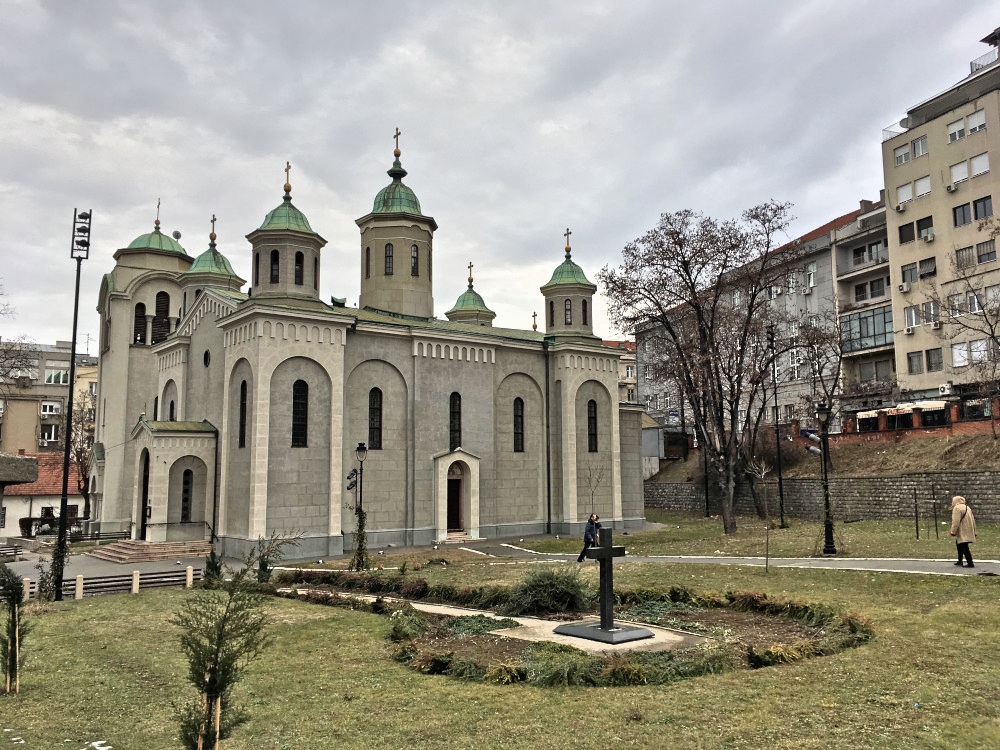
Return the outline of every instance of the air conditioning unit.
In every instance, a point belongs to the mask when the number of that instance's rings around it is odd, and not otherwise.
[[[906,204],[902,203],[900,203],[895,206],[896,211],[901,213],[905,211],[906,209]]]
[[[43,438],[39,438],[37,442],[39,447],[47,447],[48,445],[48,440],[47,440]]]
[[[908,326],[904,328],[903,333],[906,335],[912,335],[914,332],[914,328],[910,326]]]
[[[941,327],[941,322],[939,321],[932,321],[931,326],[932,330],[939,330]]]
[[[953,386],[951,382],[947,382],[938,386],[938,391],[939,395],[953,395]]]
[[[954,183],[950,183],[946,185],[946,191],[950,193],[956,192],[957,188],[957,187]]]
[[[903,282],[898,285],[898,291],[905,294],[910,291],[910,282]]]
[[[27,376],[18,376],[16,380],[17,380],[17,386],[20,388],[25,388],[30,387],[31,379]]]
[[[808,286],[804,286],[802,289],[802,293],[803,295],[807,295],[812,294],[812,287]]]
[[[934,235],[933,231],[927,231],[923,236],[924,241],[929,242],[933,242],[934,240]]]

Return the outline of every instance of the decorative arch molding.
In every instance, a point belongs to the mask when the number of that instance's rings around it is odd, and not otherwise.
[[[445,344],[429,341],[414,339],[412,346],[412,356],[416,357],[489,364],[496,364],[496,351],[494,347],[489,347],[470,345]]]
[[[448,539],[449,479],[455,480],[455,468],[460,472],[460,480],[459,498],[462,529],[466,535],[474,539],[479,538],[480,518],[480,457],[461,449],[433,455],[433,483],[435,540],[441,543]]]

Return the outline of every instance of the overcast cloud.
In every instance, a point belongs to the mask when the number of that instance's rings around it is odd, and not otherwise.
[[[440,318],[466,288],[467,263],[474,263],[475,288],[497,314],[497,326],[527,328],[543,304],[539,290],[563,258],[564,230],[572,229],[573,257],[593,281],[602,265],[619,263],[621,247],[654,225],[661,213],[689,208],[723,219],[770,198],[794,202],[792,238],[879,196],[881,131],[912,106],[965,77],[970,61],[990,49],[977,41],[1000,25],[996,4],[978,0],[883,3],[832,1],[471,2],[257,2],[148,2],[0,0],[0,281],[17,317],[0,320],[0,337],[27,334],[42,344],[70,338],[75,264],[69,257],[72,209],[94,209],[93,247],[83,266],[78,349],[97,353],[97,295],[101,277],[114,267],[113,253],[153,227],[158,199],[163,230],[182,232],[181,243],[193,258],[207,249],[211,216],[217,215],[218,246],[242,277],[249,278],[249,234],[281,200],[285,160],[292,163],[293,200],[325,240],[321,294],[358,302],[360,247],[355,219],[368,213],[392,163],[393,131],[399,127],[405,180],[440,227],[435,237],[435,306]],[[594,332],[618,338],[598,299]]]

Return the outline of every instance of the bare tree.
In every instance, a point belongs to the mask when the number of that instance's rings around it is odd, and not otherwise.
[[[96,404],[96,396],[88,390],[82,394],[75,394],[71,424],[71,434],[67,437],[70,441],[70,458],[72,465],[76,467],[78,473],[77,490],[84,500],[83,519],[89,519],[91,514],[90,497],[90,465],[94,439],[94,424]]]
[[[0,336],[0,395],[8,393],[12,385],[17,385],[19,376],[29,375],[34,362],[37,356],[34,343],[28,336],[22,336],[4,340]],[[15,318],[15,309],[8,303],[0,301],[0,318]],[[6,293],[0,285],[0,298]]]
[[[597,491],[604,480],[607,470],[605,465],[595,466],[592,464],[587,466],[584,478],[591,500],[591,514],[595,513],[595,499]]]
[[[598,275],[609,301],[609,317],[622,332],[645,331],[661,351],[664,375],[678,379],[689,401],[694,426],[722,490],[722,517],[725,534],[736,532],[734,502],[738,485],[744,478],[743,465],[752,453],[752,436],[746,430],[759,422],[765,405],[763,387],[771,356],[765,341],[766,326],[780,315],[768,301],[769,290],[784,283],[791,255],[774,252],[777,236],[786,230],[790,205],[771,201],[746,210],[740,219],[721,222],[689,210],[663,214],[657,226],[623,248],[623,263],[615,270],[605,266]]]

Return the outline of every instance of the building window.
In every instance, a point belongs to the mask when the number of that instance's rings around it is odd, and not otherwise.
[[[627,401],[631,403],[635,403],[635,389],[630,387],[631,388],[627,388]]]
[[[959,183],[968,179],[969,174],[967,161],[964,160],[956,164],[950,166],[950,181],[953,183]]]
[[[970,161],[972,176],[974,177],[989,172],[989,157],[988,152],[974,156]]]
[[[598,437],[597,408],[596,401],[590,400],[587,405],[587,420],[588,442],[588,451],[593,453],[598,451]]]
[[[883,359],[862,363],[859,368],[859,379],[864,382],[887,381],[891,379],[892,373],[892,360],[888,359]]]
[[[369,393],[368,416],[368,448],[374,450],[378,450],[382,449],[382,420],[383,398],[382,391],[378,388],[372,388]]]
[[[549,301],[549,327],[554,327],[555,323],[555,312],[554,301]]]
[[[419,276],[419,250],[417,245],[411,245],[411,276],[415,277]]]
[[[384,275],[393,275],[393,246],[391,243],[385,245],[384,256]]]
[[[984,263],[994,261],[996,260],[995,239],[991,239],[977,244],[976,247],[977,258],[979,263]]]
[[[969,313],[978,313],[982,312],[982,298],[981,293],[977,290],[971,290],[966,293],[966,308]]]
[[[908,144],[896,148],[894,151],[895,165],[900,166],[906,163],[910,160],[910,150]]]
[[[975,262],[975,258],[972,245],[965,247],[955,250],[956,266],[960,269],[971,267]]]
[[[61,402],[55,401],[42,401],[40,405],[40,414],[43,416],[52,416],[61,414]]]
[[[789,272],[786,277],[786,289],[789,294],[794,294],[796,290],[797,286],[797,274],[794,272]]]
[[[947,297],[947,302],[949,310],[949,315],[953,317],[959,316],[965,312],[964,307],[964,296],[961,294],[952,294]]]
[[[913,375],[921,374],[924,372],[923,359],[923,352],[918,351],[907,353],[907,366],[908,374]]]
[[[365,247],[365,278],[370,278],[371,274],[371,251],[370,247]]]
[[[132,344],[146,344],[146,311],[144,303],[139,303],[135,304]]]
[[[92,381],[88,383],[88,395],[96,397],[97,391],[97,381]]]
[[[873,299],[884,296],[885,292],[886,280],[883,278],[878,278],[870,281],[870,297]]]
[[[570,299],[566,299],[564,302],[564,321],[565,325],[572,325],[572,304]]]
[[[48,362],[46,365],[44,382],[47,384],[56,384],[65,385],[69,383],[69,362]]]
[[[301,252],[296,252],[294,258],[294,281],[295,285],[303,285],[304,281],[304,254]]]
[[[940,316],[938,303],[932,300],[922,303],[921,314],[922,321],[926,323],[937,322],[940,320]]]
[[[919,274],[919,278],[923,279],[924,278],[936,276],[936,257],[931,257],[920,260],[918,266]]]
[[[860,312],[842,316],[840,321],[841,347],[843,352],[853,352],[875,347],[892,344],[894,340],[892,309],[891,305],[885,305],[877,308],[870,308]]]
[[[904,308],[904,326],[909,328],[920,325],[920,305],[912,305]]]
[[[953,208],[953,218],[955,227],[963,226],[971,223],[972,219],[971,212],[971,207],[969,203],[967,203]]]
[[[973,212],[975,220],[981,220],[993,216],[992,205],[992,201],[991,196],[987,196],[973,201]]]
[[[920,238],[924,239],[933,233],[933,216],[928,216],[917,220],[916,225],[917,234],[918,234]]]
[[[625,376],[628,380],[635,376],[634,365],[626,365],[626,369]]]
[[[970,359],[973,364],[980,364],[986,361],[988,348],[986,339],[981,339],[977,340],[969,341],[970,353]]]
[[[453,392],[450,397],[449,410],[449,442],[451,450],[456,450],[461,447],[462,437],[462,426],[461,397],[459,393]]]
[[[524,403],[522,398],[516,397],[513,403],[513,448],[514,452],[524,452]]]
[[[925,176],[918,179],[914,182],[914,187],[917,198],[931,193],[931,182],[929,176]]]
[[[587,300],[582,300],[582,323],[584,326],[588,325],[588,305]]]
[[[943,355],[941,347],[925,351],[925,355],[927,372],[943,371]]]
[[[917,281],[917,267],[916,263],[911,263],[901,266],[901,280],[904,282],[913,282]]]
[[[965,123],[964,119],[960,119],[947,125],[948,138],[949,142],[954,142],[965,137]]]
[[[811,262],[806,265],[805,276],[806,274],[806,287],[812,288],[816,286],[816,274],[817,266],[816,262]]]
[[[171,399],[168,404],[168,421],[175,421],[176,414],[175,413],[175,402]]]
[[[913,197],[913,187],[912,183],[907,183],[897,188],[897,203],[905,203],[911,201]]]
[[[192,500],[193,490],[193,470],[187,469],[183,471],[182,480],[181,505],[181,511],[180,522],[186,523],[191,521]]]
[[[238,433],[238,447],[243,449],[246,445],[247,413],[248,388],[247,381],[243,380],[240,385],[239,402]]]
[[[961,342],[952,344],[952,367],[958,367],[967,366],[969,363],[968,350],[968,346],[967,342]]]
[[[40,436],[41,440],[49,442],[58,442],[60,433],[60,426],[57,422],[50,424],[45,424],[41,425]]]
[[[734,309],[740,307],[742,302],[742,297],[741,290],[737,289],[734,289],[731,295],[732,305]]]
[[[319,263],[318,258],[313,258],[313,287],[318,290],[319,276]]]
[[[868,287],[867,283],[862,283],[860,284],[856,284],[854,288],[854,298],[856,302],[866,301],[868,297]]]
[[[275,249],[270,252],[270,283],[274,284],[279,283],[280,277],[280,254],[278,250]]]
[[[253,277],[253,286],[257,286],[259,283],[259,265],[260,261],[259,252],[254,254]]]
[[[926,135],[913,140],[911,144],[912,148],[912,154],[915,159],[928,153],[928,141]]]
[[[291,447],[306,447],[308,431],[308,394],[309,390],[308,383],[303,380],[298,380],[293,383],[292,394],[292,406]]]
[[[152,343],[158,343],[164,341],[170,333],[170,296],[165,292],[158,292],[155,298],[155,314],[152,323]]]
[[[914,241],[916,237],[913,222],[901,225],[898,228],[899,244],[903,244]]]
[[[966,118],[967,122],[967,129],[969,134],[975,133],[986,129],[985,110],[980,109],[970,115]]]

